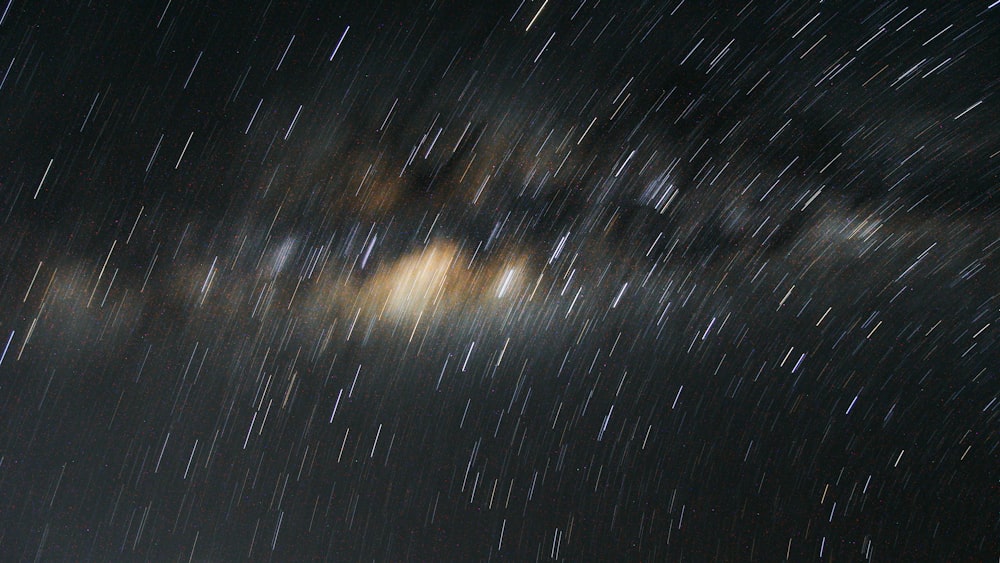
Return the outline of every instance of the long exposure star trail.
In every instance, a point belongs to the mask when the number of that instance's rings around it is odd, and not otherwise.
[[[164,1],[92,5],[4,0],[0,28],[0,559],[16,561],[538,561],[996,560],[1000,555],[1000,178],[1000,4],[950,1],[926,7],[899,2],[514,2],[247,3]]]

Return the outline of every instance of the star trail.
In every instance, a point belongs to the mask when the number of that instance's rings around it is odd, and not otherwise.
[[[173,0],[94,5],[5,0],[0,30],[0,559],[41,561],[611,561],[995,560],[1000,554],[1000,108],[1000,4],[951,1],[923,8],[902,2],[634,2],[523,0],[510,2],[238,3]]]

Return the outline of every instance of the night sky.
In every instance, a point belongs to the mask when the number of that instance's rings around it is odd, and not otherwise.
[[[1000,2],[748,2],[541,0],[482,2],[71,2],[0,0],[0,552],[3,561],[536,561],[996,561],[1000,555],[1000,17]]]

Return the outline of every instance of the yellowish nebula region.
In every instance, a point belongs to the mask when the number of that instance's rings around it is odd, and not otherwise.
[[[508,255],[501,258],[478,262],[474,261],[453,242],[436,241],[423,248],[403,256],[394,262],[384,266],[360,289],[361,299],[367,307],[377,309],[378,316],[394,319],[404,319],[452,312],[467,307],[511,306],[521,301],[529,287],[526,260],[522,257]]]

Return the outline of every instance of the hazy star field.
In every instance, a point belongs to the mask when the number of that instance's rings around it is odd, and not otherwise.
[[[32,2],[0,0],[0,561],[996,561],[1000,554],[1000,4],[991,0],[912,5],[897,0],[841,2],[526,0],[487,2]]]

